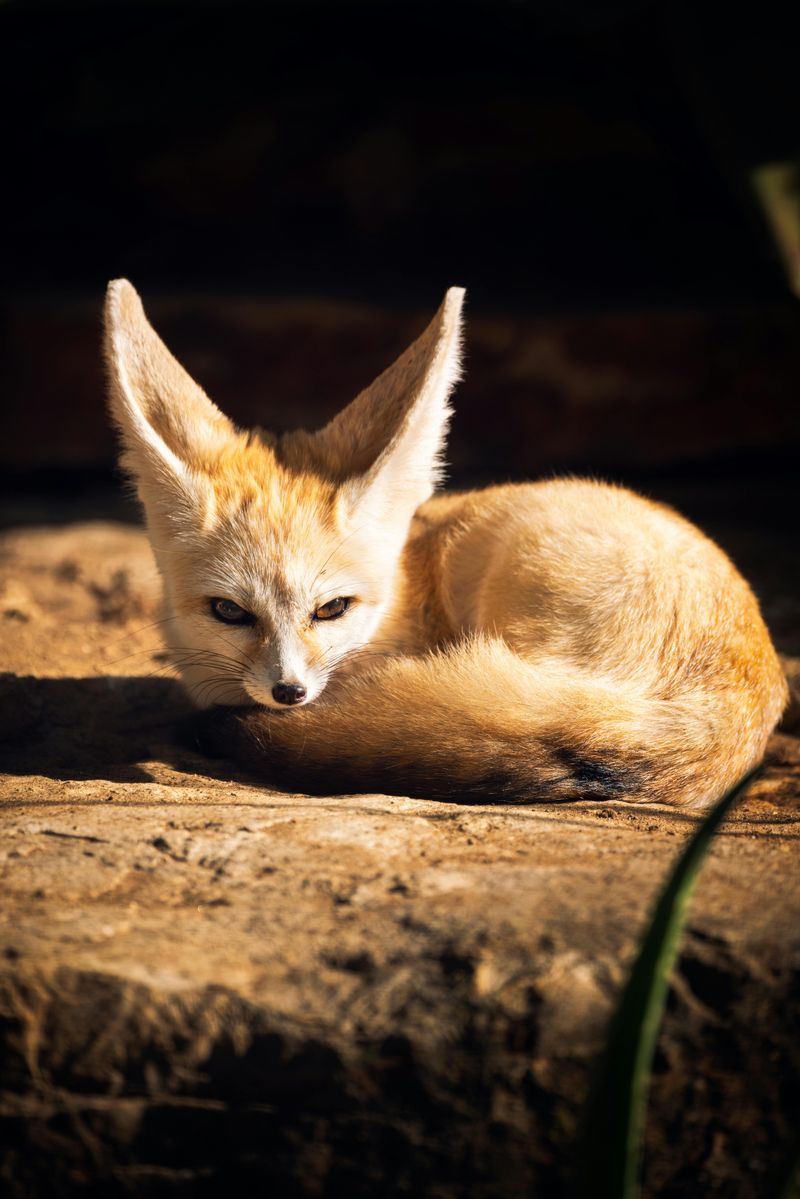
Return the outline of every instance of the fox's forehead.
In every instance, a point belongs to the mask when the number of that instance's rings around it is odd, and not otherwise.
[[[233,447],[227,446],[206,469],[206,475],[212,489],[215,506],[220,516],[232,519],[238,515],[249,516],[277,527],[303,516],[318,522],[329,523],[338,508],[338,489],[334,483],[311,471],[289,470],[278,460],[272,448],[246,435],[242,435]]]
[[[248,600],[307,598],[313,592],[324,588],[333,571],[341,568],[341,556],[337,553],[347,536],[348,528],[335,486],[312,476],[293,476],[277,467],[273,472],[239,473],[237,478],[224,470],[211,479],[213,489],[209,517],[198,550],[207,584],[217,586],[223,594],[239,595]]]

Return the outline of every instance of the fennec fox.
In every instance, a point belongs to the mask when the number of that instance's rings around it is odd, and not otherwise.
[[[205,717],[224,753],[293,788],[318,792],[373,791],[456,800],[547,801],[597,797],[700,807],[714,800],[759,761],[787,698],[785,679],[751,590],[720,549],[676,513],[617,487],[570,478],[436,496],[451,390],[458,377],[463,290],[451,287],[431,325],[405,353],[322,430],[277,436],[236,429],[180,366],[147,322],[137,292],[120,279],[108,289],[106,328],[113,414],[122,435],[124,465],[136,483],[165,588],[167,645],[193,699],[212,711]]]

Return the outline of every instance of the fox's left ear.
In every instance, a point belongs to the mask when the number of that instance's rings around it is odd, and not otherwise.
[[[358,397],[313,438],[328,470],[344,480],[344,490],[354,509],[374,515],[379,520],[407,523],[416,508],[431,495],[442,475],[441,457],[450,414],[449,396],[460,375],[461,330],[464,289],[450,287],[436,316],[420,337]]]
[[[122,463],[135,480],[149,517],[155,508],[172,511],[176,505],[192,504],[203,492],[203,468],[237,431],[181,366],[148,323],[138,294],[126,279],[118,279],[108,285],[105,312],[105,348],[110,380],[111,410],[121,433],[124,449]]]

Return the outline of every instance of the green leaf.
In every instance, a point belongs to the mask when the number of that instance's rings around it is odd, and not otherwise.
[[[746,776],[713,807],[689,840],[656,903],[628,979],[611,1020],[607,1041],[591,1082],[577,1151],[576,1170],[576,1195],[581,1199],[633,1199],[638,1196],[647,1092],[656,1042],[668,991],[669,982],[689,904],[699,870],[715,832],[754,778],[755,770]]]

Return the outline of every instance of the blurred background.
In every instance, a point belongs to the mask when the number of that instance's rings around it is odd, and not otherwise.
[[[791,641],[785,582],[798,546],[797,462],[800,445],[800,42],[796,20],[780,7],[558,0],[424,5],[393,3],[30,3],[0,4],[4,201],[0,351],[2,409],[0,518],[7,525],[101,515],[136,518],[115,474],[100,358],[99,312],[106,280],[128,275],[168,344],[216,401],[238,421],[274,428],[321,424],[384,367],[422,328],[450,283],[468,288],[467,374],[458,392],[450,456],[454,486],[579,470],[625,482],[677,504],[717,535],[763,580],[772,619]]]

